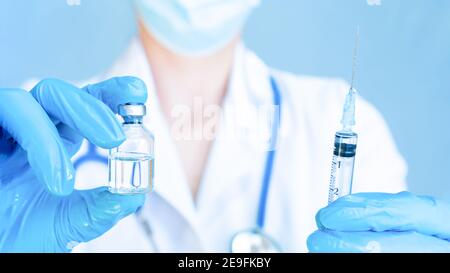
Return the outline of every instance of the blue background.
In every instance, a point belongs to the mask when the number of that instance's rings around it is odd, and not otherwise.
[[[263,0],[262,4],[251,17],[243,35],[248,46],[253,49],[271,66],[297,73],[316,75],[350,78],[352,53],[355,26],[359,24],[361,28],[359,63],[356,86],[363,95],[380,109],[390,125],[399,148],[409,163],[409,185],[411,190],[417,193],[430,194],[450,199],[450,185],[448,175],[450,162],[450,0],[382,0],[382,6],[370,6],[363,0]],[[82,80],[107,69],[124,48],[135,31],[132,9],[128,0],[80,0],[81,6],[67,5],[78,0],[1,0],[0,5],[0,87],[17,86],[29,77],[58,77],[68,80]]]

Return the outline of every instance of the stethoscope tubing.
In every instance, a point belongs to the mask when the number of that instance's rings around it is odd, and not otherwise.
[[[274,163],[276,152],[276,147],[278,139],[278,133],[280,125],[281,115],[281,97],[278,85],[275,80],[273,76],[270,77],[270,82],[273,94],[273,103],[276,108],[274,110],[273,123],[271,135],[270,144],[268,148],[264,171],[259,202],[257,215],[256,226],[261,230],[263,230],[265,223],[266,210],[267,206],[267,202],[272,175]]]

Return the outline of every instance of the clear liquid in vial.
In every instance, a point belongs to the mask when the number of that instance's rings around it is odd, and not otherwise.
[[[120,152],[111,152],[108,162],[109,164],[109,191],[113,193],[124,194],[131,194],[146,193],[151,191],[153,187],[153,181],[154,159],[152,155],[140,153]]]

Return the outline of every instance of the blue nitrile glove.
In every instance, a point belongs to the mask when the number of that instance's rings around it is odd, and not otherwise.
[[[316,219],[319,230],[310,235],[307,242],[310,252],[445,252],[450,252],[450,204],[432,197],[418,196],[405,191],[397,194],[377,193],[361,193],[343,197],[317,212]]]
[[[114,114],[119,104],[129,102],[146,102],[147,92],[144,84],[141,80],[131,77],[116,78],[80,89],[63,81],[51,79],[42,81],[29,92],[18,89],[0,89],[0,252],[67,252],[79,242],[86,242],[101,235],[112,227],[122,218],[134,212],[144,203],[145,197],[141,195],[124,196],[110,194],[105,187],[83,191],[73,190],[75,173],[70,158],[79,148],[84,138],[103,148],[112,148],[125,141],[125,136]]]

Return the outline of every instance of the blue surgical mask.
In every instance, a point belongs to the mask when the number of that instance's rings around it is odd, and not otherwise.
[[[252,9],[259,4],[259,0],[135,0],[135,7],[147,30],[161,43],[172,51],[182,55],[195,56],[212,54],[227,45],[241,30]]]

